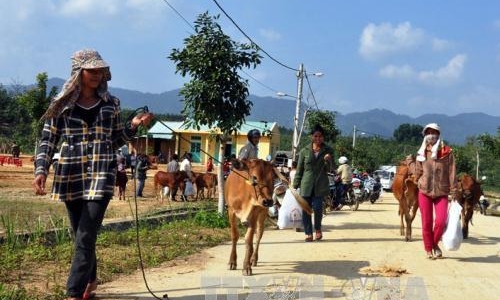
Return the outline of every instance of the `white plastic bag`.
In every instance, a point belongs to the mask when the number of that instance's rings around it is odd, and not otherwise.
[[[268,208],[268,216],[272,218],[274,218],[278,216],[278,210],[276,206],[274,204],[273,206]]]
[[[186,182],[185,180],[185,188],[184,195],[186,196],[190,196],[194,195],[194,189],[193,185],[191,181],[187,180]]]
[[[169,187],[167,186],[166,185],[163,189],[163,194],[164,196],[168,196],[170,193]]]
[[[302,209],[292,193],[288,188],[282,201],[282,205],[279,210],[278,215],[278,219],[277,224],[280,229],[291,228],[303,228],[302,217],[302,213],[303,213]]]
[[[460,219],[461,215],[462,207],[457,201],[452,201],[448,213],[447,227],[442,237],[442,240],[444,248],[449,251],[455,251],[459,249],[463,238]]]

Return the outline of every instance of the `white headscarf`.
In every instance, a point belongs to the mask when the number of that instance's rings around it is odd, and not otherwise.
[[[422,162],[426,160],[425,153],[425,152],[428,142],[425,132],[428,128],[431,128],[436,130],[440,133],[441,133],[440,126],[436,123],[428,123],[424,128],[422,132],[424,136],[422,143],[417,153],[417,160]],[[439,146],[441,142],[441,138],[439,137],[436,142],[432,147],[431,152],[431,158],[435,160],[436,158],[437,160],[437,152],[439,148]]]
[[[96,69],[101,68],[105,69],[102,81],[96,90],[99,97],[106,101],[110,98],[107,81],[111,80],[111,74],[109,69],[109,65],[105,62],[97,51],[92,49],[84,49],[76,52],[71,56],[72,64],[72,69],[70,77],[65,83],[61,91],[55,97],[42,117],[42,119],[48,119],[56,117],[63,111],[65,107],[72,106],[78,100],[81,89],[81,74],[83,69]]]

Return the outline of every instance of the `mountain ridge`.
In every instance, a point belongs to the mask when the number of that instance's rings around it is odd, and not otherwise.
[[[353,134],[355,125],[357,134],[372,135],[387,138],[392,138],[394,130],[402,124],[419,124],[423,126],[428,123],[435,122],[441,125],[443,138],[452,144],[464,144],[468,137],[486,133],[495,136],[500,125],[500,116],[494,116],[482,113],[463,113],[452,116],[441,114],[425,114],[415,118],[401,114],[397,114],[384,108],[345,114],[336,111],[336,123],[342,134],[348,136]],[[165,114],[180,114],[183,108],[182,99],[179,94],[180,89],[159,93],[147,93],[119,88],[109,87],[110,93],[120,99],[122,108],[134,109],[140,106],[148,106],[150,111]],[[249,99],[253,104],[251,115],[246,118],[250,121],[260,121],[264,120],[275,122],[280,126],[287,128],[293,128],[293,121],[295,114],[296,101],[288,99],[250,95]],[[59,78],[50,78],[47,83],[48,88],[55,86],[60,90],[65,81]]]

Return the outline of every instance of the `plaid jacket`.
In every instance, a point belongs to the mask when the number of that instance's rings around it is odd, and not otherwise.
[[[115,150],[134,137],[135,131],[125,127],[120,118],[120,101],[112,96],[109,100],[102,99],[103,103],[94,123],[88,125],[80,118],[73,114],[73,106],[66,106],[58,117],[46,120],[37,152],[35,166],[35,175],[42,174],[47,176],[52,156],[59,143],[60,158],[55,172],[51,196],[53,200],[68,201],[77,199],[92,200],[99,200],[113,196],[117,165]]]

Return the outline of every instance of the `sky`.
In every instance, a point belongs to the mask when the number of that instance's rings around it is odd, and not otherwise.
[[[429,113],[453,116],[461,113],[480,112],[500,117],[500,1],[494,0],[475,1],[457,0],[376,0],[343,1],[339,0],[254,0],[248,1],[216,0],[0,0],[0,84],[35,84],[37,74],[46,72],[49,78],[56,77],[66,79],[70,73],[70,57],[73,52],[85,48],[95,48],[110,65],[113,78],[109,86],[151,93],[159,93],[179,88],[190,79],[175,73],[175,63],[168,58],[173,49],[183,49],[184,40],[194,33],[194,22],[199,14],[206,12],[213,16],[221,15],[217,21],[226,35],[241,43],[256,43],[262,50],[262,62],[256,69],[245,69],[240,75],[248,80],[250,95],[278,97],[276,93],[284,93],[288,99],[295,100],[299,96],[297,70],[302,64],[308,79],[303,81],[302,100],[306,105],[343,114],[366,111],[377,108],[414,117]],[[216,4],[217,2],[238,26],[234,25]]]

